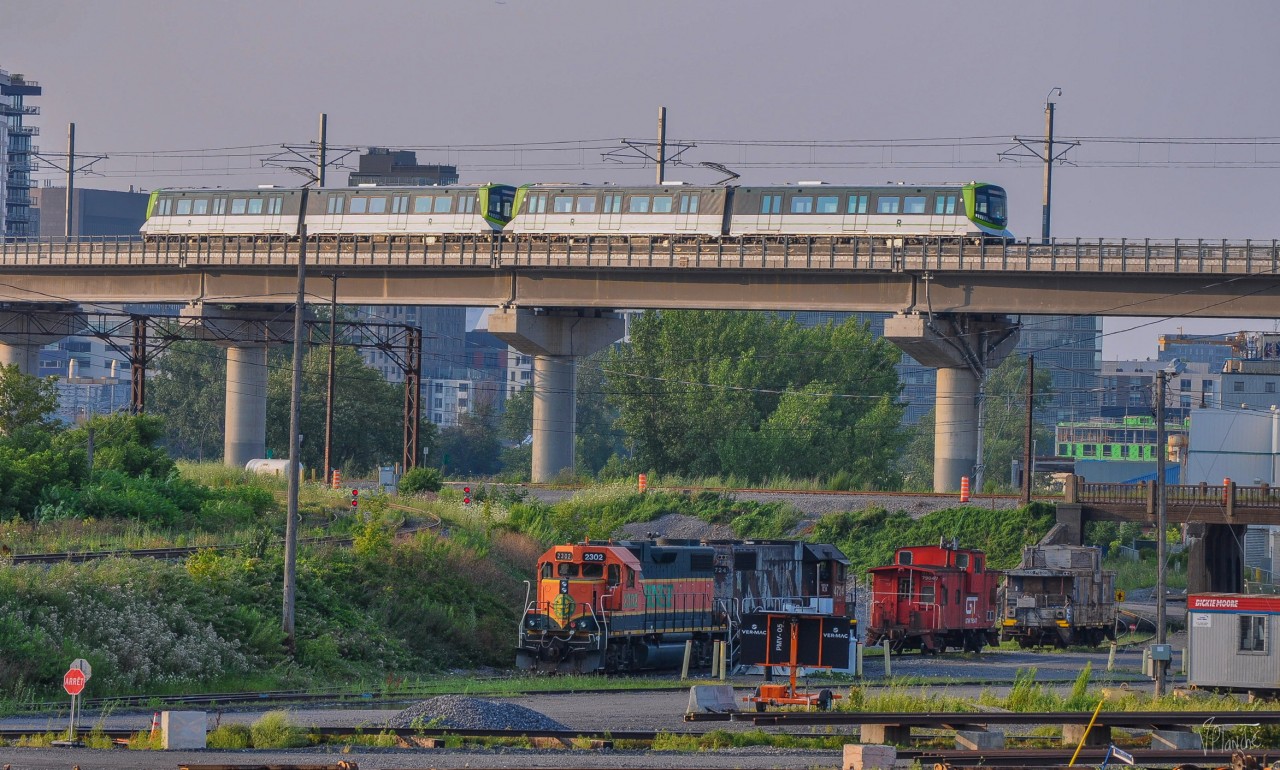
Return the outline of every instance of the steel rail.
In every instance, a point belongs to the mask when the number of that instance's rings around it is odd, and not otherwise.
[[[1087,724],[1092,716],[1092,712],[921,712],[780,712],[776,713],[739,712],[730,714],[687,714],[686,722],[749,721],[758,726],[782,726],[789,725],[830,726],[871,724],[944,728],[950,725],[1036,725]],[[1194,711],[1100,712],[1096,722],[1097,726],[1145,728],[1166,725],[1227,725],[1280,724],[1280,710],[1268,711]]]

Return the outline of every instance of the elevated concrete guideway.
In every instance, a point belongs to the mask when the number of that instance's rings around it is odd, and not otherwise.
[[[930,242],[887,247],[883,239],[851,238],[726,239],[680,243],[668,238],[601,236],[585,241],[492,239],[478,236],[456,241],[429,243],[422,238],[337,244],[313,242],[307,247],[316,296],[330,296],[325,268],[342,269],[338,301],[349,304],[403,304],[590,308],[602,310],[660,308],[775,310],[840,310],[1001,314],[1182,315],[1192,317],[1274,317],[1280,302],[1280,246],[1275,242],[1147,241],[967,244]],[[137,238],[0,242],[0,283],[11,301],[256,303],[288,301],[295,293],[297,242],[145,243]]]

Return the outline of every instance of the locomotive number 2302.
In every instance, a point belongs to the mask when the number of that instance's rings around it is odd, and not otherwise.
[[[604,562],[606,559],[605,553],[593,552],[583,553],[582,558],[583,562]]]

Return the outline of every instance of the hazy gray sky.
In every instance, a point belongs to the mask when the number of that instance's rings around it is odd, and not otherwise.
[[[283,0],[236,2],[0,0],[0,67],[42,83],[39,145],[45,153],[65,151],[66,123],[76,122],[78,150],[113,156],[99,166],[107,175],[81,183],[109,188],[288,183],[297,176],[260,168],[269,146],[313,140],[319,113],[327,111],[333,144],[456,148],[419,154],[419,161],[462,165],[463,181],[651,181],[652,169],[603,163],[599,141],[585,141],[572,151],[462,151],[459,146],[654,138],[657,107],[669,107],[668,139],[700,142],[685,158],[737,167],[747,184],[822,179],[833,183],[987,180],[1008,188],[1012,230],[1021,237],[1040,232],[1041,165],[996,162],[1011,136],[1041,137],[1045,95],[1058,86],[1057,133],[1077,137],[1280,137],[1280,102],[1276,90],[1280,4],[1272,2],[850,2],[523,0],[394,1]],[[1280,170],[1280,144],[1204,145],[1092,141],[1067,155],[1079,164],[1055,170],[1053,233],[1058,237],[1277,238],[1275,179]],[[1154,356],[1156,333],[1272,329],[1273,320],[1164,321],[1125,332],[1147,320],[1107,320],[1106,357]],[[845,150],[711,144],[711,140],[873,140],[988,136],[921,148]],[[253,146],[245,153],[204,152],[164,159],[127,153]],[[691,182],[716,182],[718,173],[690,166],[667,174]]]

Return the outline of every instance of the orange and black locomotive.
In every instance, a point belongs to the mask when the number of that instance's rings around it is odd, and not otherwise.
[[[692,642],[693,666],[709,665],[714,641],[727,641],[732,655],[737,621],[746,612],[788,611],[851,617],[854,609],[853,588],[847,572],[848,560],[836,547],[791,541],[593,541],[555,546],[541,556],[521,620],[517,651],[517,668],[552,672],[617,672],[680,666],[687,642]]]

